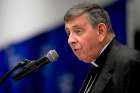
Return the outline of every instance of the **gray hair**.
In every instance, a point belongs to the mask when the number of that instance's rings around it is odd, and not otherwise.
[[[66,13],[64,17],[64,21],[67,22],[70,20],[72,20],[74,18],[86,13],[88,17],[89,22],[93,25],[91,26],[95,26],[99,24],[99,23],[103,23],[106,24],[107,28],[108,26],[108,31],[113,32],[110,20],[110,18],[106,10],[105,10],[100,6],[99,5],[88,2],[84,2],[79,4],[78,4],[69,9]]]

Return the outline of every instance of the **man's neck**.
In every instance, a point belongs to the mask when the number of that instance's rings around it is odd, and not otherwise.
[[[101,50],[98,57],[100,56],[107,47],[111,42],[113,40],[114,36],[112,36],[106,43]],[[90,63],[96,67],[99,67],[99,65],[94,62],[97,60],[94,60]],[[97,58],[96,57],[96,59],[97,59]]]

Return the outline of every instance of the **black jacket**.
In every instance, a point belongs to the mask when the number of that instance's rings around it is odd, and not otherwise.
[[[121,44],[114,39],[113,39],[106,49],[104,51],[97,60],[96,62],[100,64],[98,65],[101,65],[101,71],[98,78],[97,79],[94,86],[92,88],[90,93],[140,93],[140,53],[137,51],[129,48]],[[91,75],[94,70],[91,70],[88,75],[84,82],[83,86],[81,88],[80,93],[84,93],[85,86],[86,86],[88,81],[88,77]]]

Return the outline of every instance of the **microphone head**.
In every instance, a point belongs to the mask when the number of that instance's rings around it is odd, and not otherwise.
[[[48,58],[50,62],[52,62],[56,61],[59,57],[58,52],[57,54],[56,50],[52,49],[54,50],[50,50],[47,54],[46,57]]]
[[[14,76],[13,77],[14,80],[18,80],[31,73],[38,70],[40,68],[46,64],[50,62],[53,62],[57,60],[59,56],[57,52],[54,50],[50,50],[45,57],[43,57],[36,61],[32,61],[25,65],[21,70],[22,71],[18,71],[20,72],[18,73]]]

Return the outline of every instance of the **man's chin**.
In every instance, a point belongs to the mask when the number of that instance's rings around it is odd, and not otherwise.
[[[88,59],[78,58],[79,60],[85,63],[91,63],[91,61],[87,60]]]

